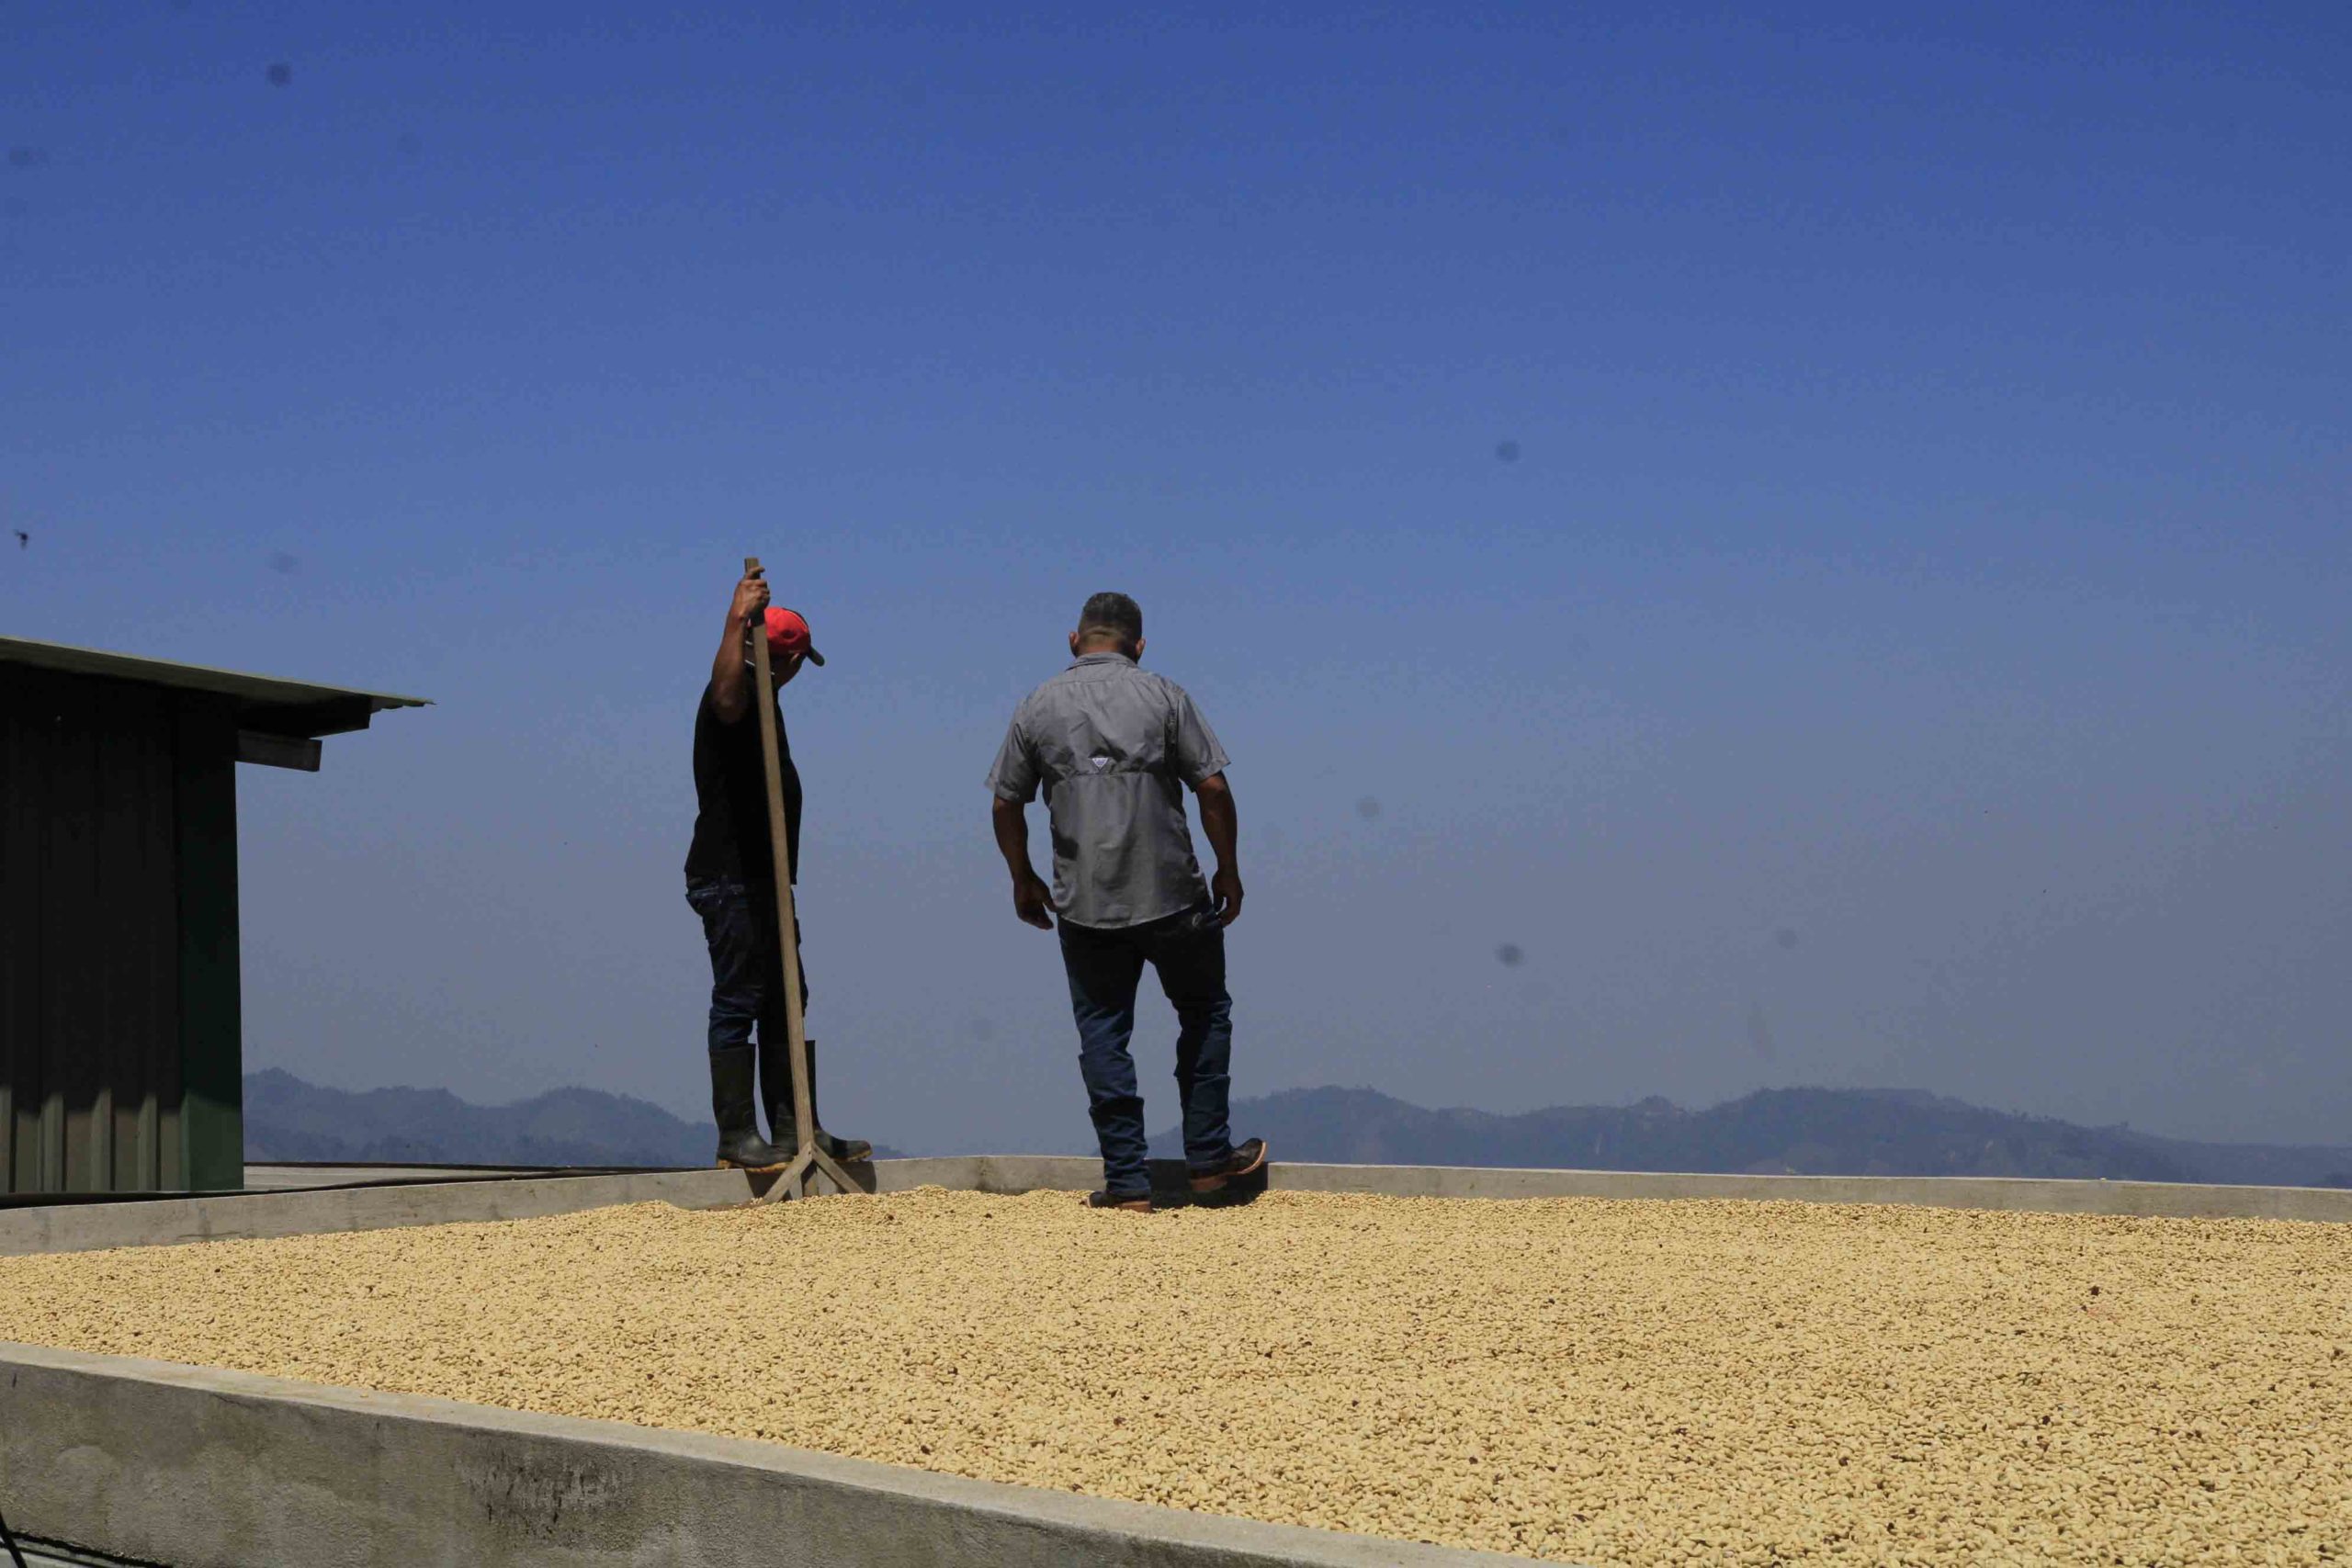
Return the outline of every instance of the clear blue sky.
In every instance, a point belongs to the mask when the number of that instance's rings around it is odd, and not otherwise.
[[[691,714],[740,557],[761,553],[833,661],[788,694],[810,802],[804,898],[831,1123],[910,1148],[1085,1148],[1074,1039],[1051,940],[1013,921],[980,783],[1012,703],[1052,671],[1082,596],[1117,586],[1146,605],[1152,664],[1193,690],[1232,752],[1251,901],[1233,934],[1239,1094],[1331,1081],[1496,1110],[1803,1083],[1924,1086],[1993,1104],[2218,1137],[2352,1139],[2352,634],[2346,629],[2352,14],[2340,6],[1365,6],[1112,7],[18,4],[0,23],[0,614],[9,633],[429,695],[440,705],[331,743],[322,775],[243,772],[248,1059],[337,1085],[443,1084],[480,1100],[588,1082],[703,1115],[700,934],[681,896]],[[1168,1016],[1149,1009],[1138,1040],[1155,1127],[1170,1121]]]

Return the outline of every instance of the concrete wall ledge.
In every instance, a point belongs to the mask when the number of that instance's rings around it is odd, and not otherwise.
[[[738,1170],[702,1170],[337,1188],[0,1209],[0,1257],[225,1239],[246,1239],[419,1224],[530,1218],[639,1201],[669,1201],[686,1208],[709,1208],[749,1200],[752,1180]]]
[[[1953,1177],[1872,1177],[1627,1172],[1502,1168],[1463,1168],[1284,1163],[1276,1160],[1265,1174],[1268,1190],[1477,1199],[1583,1197],[1633,1200],[1718,1200],[1905,1205],[1962,1209],[2204,1218],[2233,1217],[2352,1223],[2352,1190],[2101,1180]],[[1008,1193],[1042,1190],[1083,1190],[1100,1183],[1100,1165],[1091,1157],[984,1156],[956,1159],[886,1161],[876,1166],[887,1190],[927,1183]],[[1154,1161],[1153,1184],[1163,1193],[1179,1197],[1185,1188],[1182,1162]]]
[[[1272,1185],[1278,1189],[1477,1198],[1583,1197],[1648,1200],[1723,1200],[1901,1205],[1960,1209],[2143,1216],[2352,1222],[2352,1190],[2178,1183],[2013,1178],[1693,1174],[1321,1165],[1274,1167]]]
[[[1946,1208],[2203,1218],[2225,1217],[2352,1223],[2352,1190],[2067,1179],[1699,1174],[1275,1163],[1264,1178],[1270,1190],[1489,1199],[1562,1197],[1906,1204]],[[631,1202],[663,1201],[698,1210],[747,1201],[765,1189],[766,1179],[714,1169],[326,1189],[0,1210],[0,1256],[535,1217]],[[884,1160],[865,1168],[876,1191],[901,1191],[926,1185],[1011,1194],[1035,1190],[1084,1191],[1101,1179],[1098,1161],[1080,1156],[977,1156]],[[1180,1201],[1185,1185],[1180,1162],[1158,1161],[1154,1184]]]
[[[496,1409],[422,1396],[348,1391],[239,1372],[26,1347],[0,1345],[0,1496],[17,1532],[75,1551],[185,1568],[389,1568],[394,1564],[530,1564],[537,1568],[723,1568],[735,1564],[825,1564],[846,1568],[1057,1568],[1078,1562],[1117,1568],[1463,1568],[1519,1559],[1275,1525],[945,1475],[741,1439]]]

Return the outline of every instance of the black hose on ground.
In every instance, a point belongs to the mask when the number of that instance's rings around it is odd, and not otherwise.
[[[8,1529],[4,1516],[0,1516],[0,1545],[5,1545],[13,1568],[28,1568],[15,1539]]]

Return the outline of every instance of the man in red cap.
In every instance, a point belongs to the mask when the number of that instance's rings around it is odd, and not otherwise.
[[[688,900],[702,920],[714,975],[707,1040],[719,1166],[762,1170],[782,1168],[797,1149],[774,863],[750,635],[759,626],[768,639],[774,681],[779,694],[808,663],[825,664],[800,614],[770,604],[770,588],[756,570],[738,581],[695,722],[693,760],[698,810],[685,868]],[[797,884],[802,796],[779,702],[775,720],[786,826],[787,863]],[[870,1144],[834,1137],[820,1129],[816,1139],[831,1156],[844,1163],[871,1157]],[[765,1101],[772,1140],[760,1138],[754,1099]],[[804,1009],[808,993],[804,968],[801,991]],[[813,1080],[815,1044],[808,1045]]]

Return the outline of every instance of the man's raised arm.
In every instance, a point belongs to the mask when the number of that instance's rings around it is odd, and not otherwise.
[[[746,640],[749,628],[764,614],[771,593],[761,570],[746,574],[736,585],[718,651],[715,657],[711,678],[712,702],[718,716],[724,723],[734,724],[748,711],[751,698],[751,671],[747,661]]]

